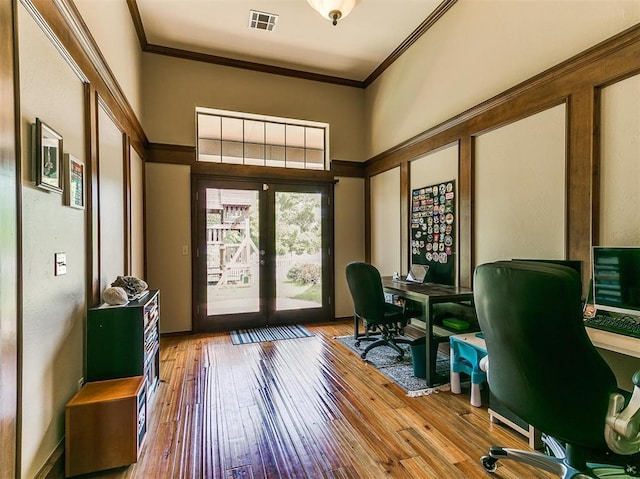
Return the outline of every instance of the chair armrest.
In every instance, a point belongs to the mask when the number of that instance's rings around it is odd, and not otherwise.
[[[605,439],[610,449],[616,453],[628,455],[640,452],[640,370],[633,375],[634,389],[630,400],[625,409],[625,400],[624,396],[618,393],[614,393],[610,397],[605,427]]]

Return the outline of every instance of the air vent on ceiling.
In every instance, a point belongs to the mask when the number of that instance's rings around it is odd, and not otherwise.
[[[270,31],[273,31],[276,25],[278,16],[279,15],[268,13],[252,10],[250,10],[250,16],[249,27],[254,29]]]

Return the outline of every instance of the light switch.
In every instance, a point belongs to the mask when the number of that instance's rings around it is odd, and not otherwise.
[[[182,255],[187,255],[189,254],[189,250],[188,245],[183,245],[182,248]]]
[[[66,253],[55,253],[54,257],[55,263],[55,276],[63,275],[66,274],[67,263],[66,262]]]

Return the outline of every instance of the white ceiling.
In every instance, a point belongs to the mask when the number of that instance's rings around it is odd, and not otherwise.
[[[163,46],[239,60],[359,81],[364,81],[435,10],[443,0],[361,0],[347,17],[339,21],[337,27],[322,17],[304,0],[135,0],[148,44]],[[274,32],[248,28],[251,9],[279,15]]]

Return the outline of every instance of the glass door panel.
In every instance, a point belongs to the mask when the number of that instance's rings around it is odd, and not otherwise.
[[[275,191],[275,227],[276,311],[321,308],[323,303],[322,286],[322,193]]]
[[[285,183],[263,183],[215,179],[195,175],[193,181],[195,234],[194,277],[194,331],[227,331],[238,328],[249,328],[267,325],[304,323],[334,318],[330,294],[333,290],[333,261],[330,255],[332,237],[332,210],[330,204],[331,187],[324,185],[305,185]]]
[[[256,312],[260,312],[260,282],[259,225],[259,191],[251,190],[206,188],[206,234],[207,316]]]

